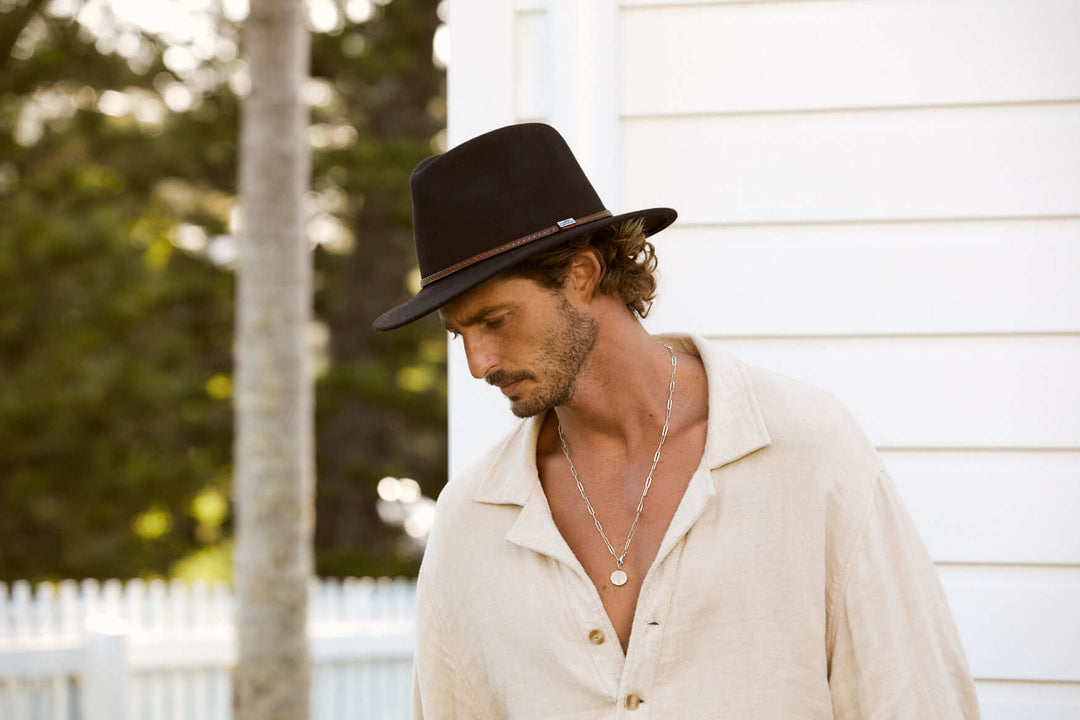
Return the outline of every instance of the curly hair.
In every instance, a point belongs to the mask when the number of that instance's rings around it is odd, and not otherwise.
[[[643,232],[643,222],[641,218],[603,227],[531,256],[506,271],[508,275],[532,279],[549,290],[558,290],[564,287],[573,257],[583,250],[590,250],[597,258],[601,267],[601,277],[597,289],[602,294],[619,298],[628,309],[642,318],[647,317],[656,294],[657,285],[654,275],[657,263],[654,247]]]

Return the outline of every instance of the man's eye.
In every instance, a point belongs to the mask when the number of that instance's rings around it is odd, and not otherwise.
[[[496,329],[500,327],[504,324],[505,318],[503,317],[496,318],[485,320],[485,327],[489,329]]]

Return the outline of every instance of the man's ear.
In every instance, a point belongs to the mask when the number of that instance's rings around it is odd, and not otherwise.
[[[573,293],[584,303],[590,302],[594,297],[603,273],[603,265],[593,249],[582,249],[571,260],[565,287],[568,291]]]

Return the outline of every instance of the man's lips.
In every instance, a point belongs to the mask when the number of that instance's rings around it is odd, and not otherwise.
[[[499,386],[503,394],[508,396],[512,394],[513,390],[519,386],[522,380]]]
[[[485,378],[486,382],[492,385],[500,388],[504,395],[509,396],[513,391],[519,387],[521,382],[531,377],[526,374],[517,374],[513,375],[505,374],[499,371]]]

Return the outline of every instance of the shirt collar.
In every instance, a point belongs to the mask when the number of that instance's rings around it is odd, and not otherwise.
[[[735,461],[770,444],[769,435],[743,365],[737,358],[701,337],[692,335],[663,335],[656,338],[671,345],[675,350],[698,355],[704,364],[708,385],[708,425],[704,460],[712,470]],[[482,470],[484,474],[474,495],[475,500],[483,503],[525,506],[533,492],[540,488],[535,459],[537,438],[544,418],[540,415],[521,422]]]

